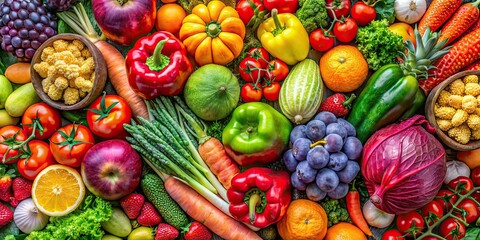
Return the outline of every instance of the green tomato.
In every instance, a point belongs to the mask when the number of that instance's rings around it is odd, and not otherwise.
[[[152,228],[146,227],[139,227],[135,229],[128,235],[128,240],[154,240],[154,232]]]

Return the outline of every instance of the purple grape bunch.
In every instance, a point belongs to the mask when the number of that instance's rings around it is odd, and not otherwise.
[[[48,12],[46,8],[42,4],[42,0],[5,0],[0,6],[0,25],[1,45],[2,49],[13,54],[19,61],[28,62],[32,59],[36,51],[44,41],[56,34],[57,22],[54,20],[55,16]]]
[[[43,2],[45,2],[45,5],[49,11],[58,12],[64,11],[69,9],[71,6],[77,2],[77,0],[47,0]]]
[[[360,159],[363,148],[361,143],[356,136],[356,131],[352,124],[341,118],[337,118],[334,114],[324,111],[319,113],[310,121],[305,125],[298,125],[294,127],[290,135],[290,144],[291,148],[286,151],[283,156],[283,161],[287,169],[292,172],[291,179],[292,186],[299,190],[306,191],[307,197],[313,201],[317,201],[321,200],[327,196],[334,199],[339,199],[345,197],[349,189],[348,184],[352,182],[360,171],[360,167],[357,161]]]

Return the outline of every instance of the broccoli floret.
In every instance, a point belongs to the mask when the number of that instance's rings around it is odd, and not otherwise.
[[[339,222],[346,222],[351,223],[351,221],[350,217],[346,208],[346,204],[344,199],[331,199],[327,197],[323,200],[320,203],[324,209],[327,215],[328,221],[328,227],[329,227],[338,223]]]
[[[307,32],[309,33],[316,29],[320,27],[326,27],[328,23],[327,18],[326,4],[325,0],[299,0],[299,7],[296,13],[297,18],[301,21]]]

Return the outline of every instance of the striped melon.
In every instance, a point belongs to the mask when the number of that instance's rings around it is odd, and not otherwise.
[[[314,60],[306,59],[294,66],[285,80],[282,86],[279,97],[279,104],[284,115],[291,121],[296,124],[303,124],[312,118],[317,111],[321,103],[324,89],[318,64]]]

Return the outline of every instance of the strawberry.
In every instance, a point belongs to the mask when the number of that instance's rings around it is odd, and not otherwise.
[[[132,193],[124,197],[120,200],[120,204],[124,211],[128,217],[128,218],[132,220],[137,218],[139,215],[145,202],[145,197],[141,194],[136,193]]]
[[[137,221],[140,225],[150,227],[157,225],[162,222],[162,218],[161,217],[153,205],[149,202],[145,202],[143,206],[142,207],[140,214],[137,219]]]
[[[18,177],[13,180],[13,182],[12,186],[13,190],[14,198],[19,202],[23,200],[31,197],[32,183],[33,182],[24,178]]]
[[[4,227],[6,225],[12,221],[13,219],[13,211],[7,206],[1,203],[0,204],[0,228]]]
[[[12,183],[12,177],[14,177],[14,169],[9,169],[11,170],[6,171],[6,167],[2,166],[1,168],[0,166],[0,200],[1,200],[5,202],[9,202],[12,195],[11,187]]]
[[[338,117],[342,117],[346,116],[349,112],[350,106],[353,101],[356,97],[354,93],[347,99],[345,95],[338,93],[336,93],[331,96],[325,99],[321,104],[319,108],[318,112],[324,111],[328,111],[332,113],[336,116]]]
[[[212,236],[211,232],[203,225],[199,222],[193,221],[190,225],[183,229],[184,234],[185,232],[184,239],[187,240],[209,240],[213,237]]]
[[[160,223],[157,228],[155,236],[155,240],[173,240],[177,238],[179,234],[179,232],[177,229],[170,225],[165,223]]]

